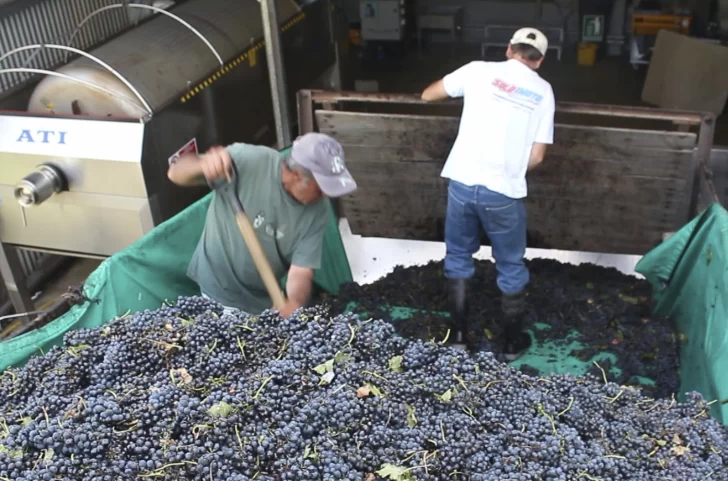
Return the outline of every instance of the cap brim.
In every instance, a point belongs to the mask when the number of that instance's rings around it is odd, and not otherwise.
[[[334,198],[343,196],[352,193],[357,189],[357,184],[347,169],[335,176],[327,176],[314,173],[314,177],[322,192],[328,197]]]

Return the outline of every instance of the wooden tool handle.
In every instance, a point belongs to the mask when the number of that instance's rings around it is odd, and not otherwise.
[[[243,212],[237,212],[236,219],[239,229],[250,252],[268,293],[272,300],[275,308],[279,310],[284,307],[286,300],[280,288],[279,283],[274,274],[253,227],[247,215]]]

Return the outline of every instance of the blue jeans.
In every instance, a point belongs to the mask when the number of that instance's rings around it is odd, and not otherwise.
[[[470,187],[455,181],[450,181],[448,191],[448,201],[445,228],[445,239],[447,251],[445,259],[445,276],[450,279],[472,278],[476,267],[472,255],[479,250],[481,227],[485,231],[492,245],[492,253],[496,264],[498,288],[505,294],[515,294],[521,292],[529,282],[529,273],[524,262],[526,246],[526,211],[523,199],[514,199],[489,190],[483,186]]]

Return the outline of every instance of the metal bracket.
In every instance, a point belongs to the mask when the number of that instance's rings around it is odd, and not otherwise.
[[[150,10],[167,16],[177,21],[190,30],[203,41],[215,56],[221,67],[224,67],[224,62],[220,55],[210,42],[198,30],[178,16],[164,9],[149,5],[141,4],[128,4],[123,3],[106,6],[98,9],[84,18],[78,25],[67,42],[69,46],[73,45],[73,42],[82,27],[92,18],[105,11],[120,8],[137,8]],[[64,61],[66,61],[67,56]]]
[[[15,309],[19,313],[34,311],[34,303],[27,287],[25,284],[26,280],[17,253],[16,248],[8,244],[0,243],[0,273],[9,296]]]
[[[44,69],[24,68],[9,68],[5,69],[0,69],[0,74],[19,73],[30,73],[54,76],[79,83],[98,90],[123,101],[144,112],[146,115],[151,116],[151,112],[146,111],[143,107],[125,97],[105,88],[91,82],[83,80],[61,73]]]
[[[122,75],[115,69],[95,56],[88,53],[82,50],[67,46],[50,44],[34,44],[21,47],[11,50],[0,57],[0,62],[13,55],[20,52],[33,49],[42,49],[46,48],[62,50],[69,52],[69,51],[85,57],[91,60],[105,68],[110,72],[129,88],[143,105],[149,115],[153,113],[152,108],[138,90]]]

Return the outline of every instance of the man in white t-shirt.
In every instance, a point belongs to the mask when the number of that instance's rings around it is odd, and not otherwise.
[[[524,262],[526,246],[526,213],[524,201],[527,194],[526,172],[542,162],[548,144],[553,144],[553,124],[555,101],[551,85],[537,73],[547,51],[548,41],[543,33],[533,28],[522,28],[515,33],[506,52],[507,61],[498,62],[472,61],[427,87],[422,94],[422,100],[433,101],[454,97],[464,97],[464,106],[458,134],[441,175],[450,180],[445,230],[446,248],[445,269],[454,324],[459,336],[465,336],[470,348],[474,348],[477,342],[467,336],[467,280],[474,275],[473,254],[479,249],[481,226],[489,237],[497,271],[497,284],[502,293],[501,305],[504,316],[505,355],[508,360],[513,360],[530,347],[530,337],[523,329],[523,317],[526,309],[525,289],[529,281],[529,273]]]

